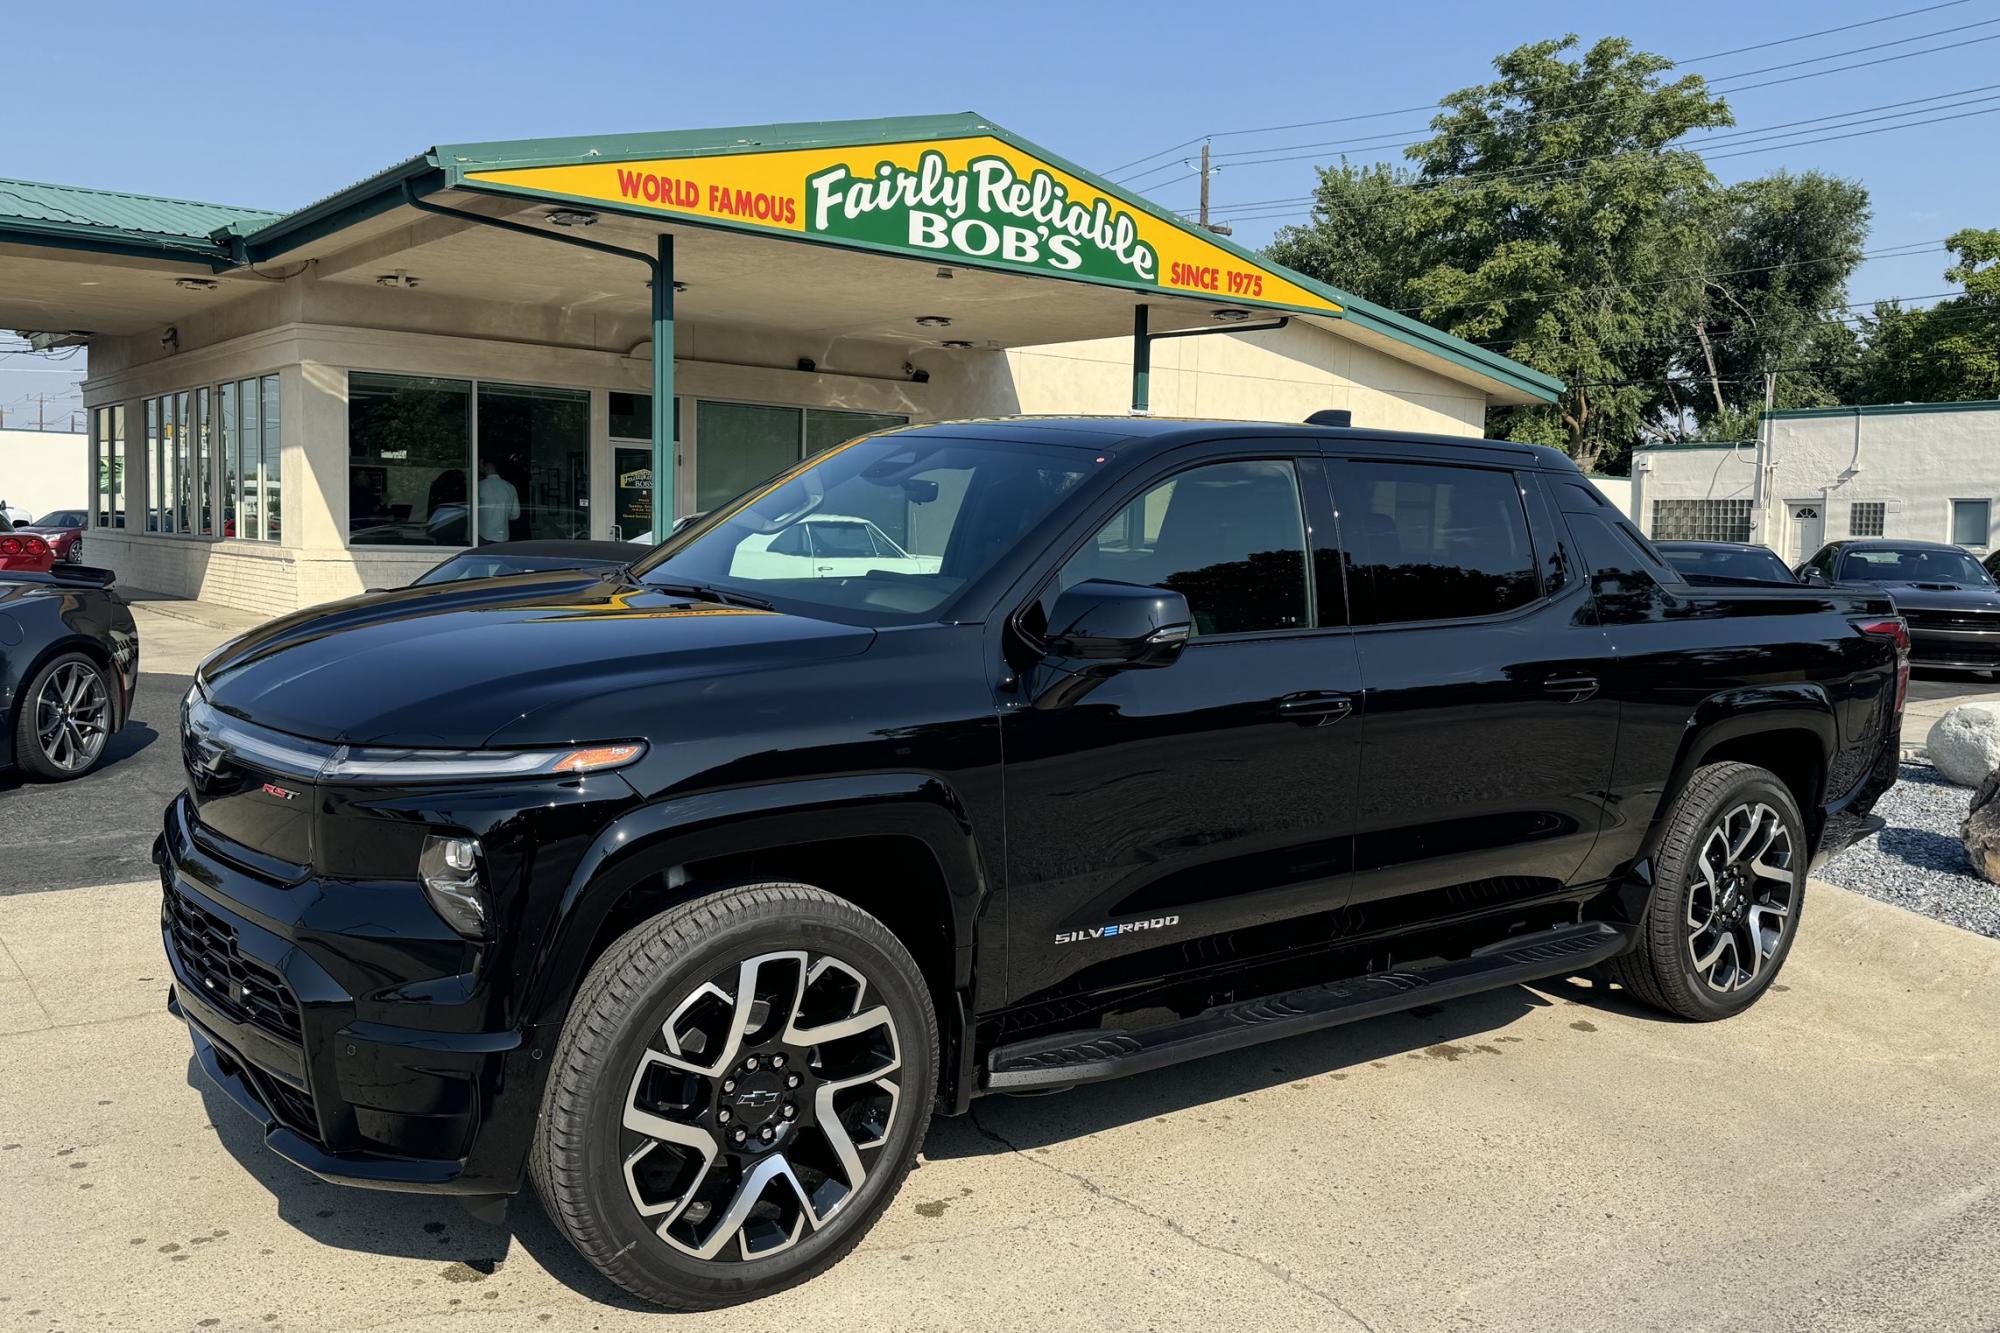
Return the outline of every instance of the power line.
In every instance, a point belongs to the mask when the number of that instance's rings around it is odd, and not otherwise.
[[[1406,147],[1430,141],[1435,135],[1427,134],[1420,138],[1402,141],[1328,141],[1280,146],[1237,154],[1218,155],[1217,162],[1234,162],[1240,165],[1254,165],[1300,159],[1286,157],[1272,158],[1260,157],[1252,161],[1244,160],[1255,154],[1286,152],[1296,149]],[[1950,92],[1816,116],[1769,126],[1766,131],[1839,119],[1844,117],[1966,96],[1999,88],[1999,83]],[[1723,133],[1725,138],[1738,134],[1765,132],[1734,128]],[[1561,119],[1594,119],[1611,113],[1599,112]],[[1690,133],[1713,133],[1726,127],[1698,127]],[[1307,153],[1305,157],[1318,157],[1320,153]]]
[[[1443,106],[1443,98],[1422,105],[1368,113],[1360,113],[1287,124],[1209,132],[1139,158],[1110,170],[1106,176],[1115,177],[1132,168],[1198,144],[1205,139],[1240,137],[1327,125],[1351,123],[1359,121],[1434,110]],[[1780,45],[1859,27],[1875,25],[1955,6],[1967,0],[1948,0],[1944,3],[1915,8],[1859,23],[1826,29],[1723,52],[1669,62],[1669,67],[1675,68],[1745,51]],[[1945,29],[1905,39],[1833,53],[1817,58],[1823,60],[1923,39],[1960,29]],[[1883,62],[1876,61],[1782,79],[1730,90],[1738,92],[1784,83]],[[1888,59],[1900,59],[1972,43],[1954,43],[1918,52],[1905,53]],[[1717,77],[1720,82],[1780,68],[1775,66],[1764,70],[1743,71]],[[1795,63],[1816,63],[1810,60]],[[1599,100],[1612,100],[1608,97]]]
[[[1645,150],[1628,149],[1613,153],[1589,156],[1528,168],[1511,168],[1456,177],[1437,177],[1387,185],[1389,189],[1431,189],[1475,183],[1502,178],[1524,181],[1565,172],[1574,167],[1598,161],[1609,161],[1632,154],[1651,155]],[[2000,107],[1989,107],[1982,110],[1934,117],[1843,134],[1830,134],[1808,137],[1779,136],[1791,138],[1791,142],[1766,144],[1723,153],[1697,154],[1705,161],[1716,161],[1749,154],[1808,146],[1957,120],[2000,112]],[[1291,207],[1263,212],[1229,213],[1229,221],[1239,222],[1300,215],[1314,210]],[[1318,195],[1298,197],[1291,201],[1271,201],[1318,204]],[[1692,148],[1674,150],[1694,153]]]
[[[1880,24],[1915,15],[1958,6],[1969,0],[1944,0],[1944,2],[1878,18],[1841,25],[1794,36],[1706,54],[1677,62],[1684,65],[1806,40],[1813,38]]]

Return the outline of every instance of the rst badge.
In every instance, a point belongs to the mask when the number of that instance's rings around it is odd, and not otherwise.
[[[298,793],[273,783],[265,782],[260,789],[265,794],[281,800],[288,801],[294,800]]]
[[[1157,930],[1178,924],[1180,918],[1177,914],[1163,917],[1112,924],[1097,927],[1057,933],[1053,942],[1058,945],[1106,939],[1142,930]]]

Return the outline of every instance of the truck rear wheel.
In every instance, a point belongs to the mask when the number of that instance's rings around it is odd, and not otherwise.
[[[1707,1021],[1728,1017],[1750,1006],[1771,985],[1790,950],[1803,901],[1808,853],[1802,817],[1789,790],[1769,770],[1730,761],[1700,767],[1672,806],[1656,859],[1656,881],[1632,951],[1606,964],[1605,974],[1648,1005],[1690,1020]]]
[[[677,1309],[713,1308],[765,1296],[818,1274],[852,1248],[880,1215],[914,1163],[935,1092],[936,1022],[924,978],[901,942],[877,919],[831,894],[800,884],[765,884],[723,891],[671,909],[620,937],[593,966],[573,1005],[554,1058],[530,1166],[537,1189],[554,1221],[594,1266],[634,1296]]]

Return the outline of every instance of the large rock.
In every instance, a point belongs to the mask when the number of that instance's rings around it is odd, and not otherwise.
[[[1929,732],[1925,750],[1931,762],[1944,777],[1961,786],[1976,787],[2000,766],[2000,705],[1968,704],[1952,708],[1942,716]]]
[[[1961,826],[1961,836],[1969,859],[1976,872],[1989,881],[2000,882],[2000,771],[1994,771],[1981,782],[1973,797],[1968,817]]]

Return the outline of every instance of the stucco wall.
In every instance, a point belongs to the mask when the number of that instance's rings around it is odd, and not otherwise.
[[[0,430],[0,500],[37,518],[52,510],[86,507],[92,485],[88,476],[88,443],[86,435],[26,430]]]

